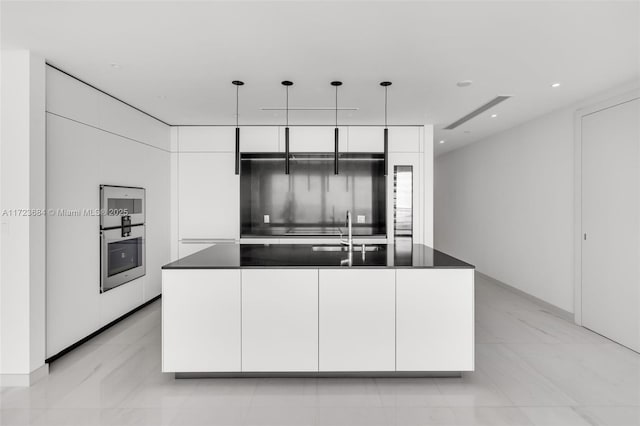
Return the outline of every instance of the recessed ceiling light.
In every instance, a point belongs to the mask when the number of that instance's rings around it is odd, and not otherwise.
[[[445,142],[445,140],[440,140],[439,142],[440,144],[444,144]]]
[[[470,80],[461,80],[463,81],[459,81],[455,84],[459,87],[467,87],[471,86],[473,82]]]
[[[561,84],[558,82],[551,84],[552,89],[553,88],[556,88],[560,86]]]
[[[120,65],[116,63],[112,63],[109,65],[113,68],[120,68]]]
[[[493,114],[492,113],[491,118],[496,118],[497,116],[497,114]]]

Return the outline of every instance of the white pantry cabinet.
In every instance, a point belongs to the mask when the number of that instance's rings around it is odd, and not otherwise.
[[[351,270],[319,270],[319,370],[324,372],[343,371],[395,371],[395,269],[367,269]]]
[[[240,128],[240,148],[241,152],[279,152],[279,127],[275,126],[248,126]]]
[[[335,139],[334,132],[335,127],[323,126],[300,126],[298,127],[290,126],[290,152],[323,152],[325,153],[334,152],[334,143]],[[348,142],[348,127],[339,127],[339,152],[347,152]],[[280,127],[280,151],[284,152],[285,148],[285,127]]]
[[[421,127],[415,126],[400,126],[396,127],[389,127],[389,152],[407,152],[414,153],[423,152],[423,148],[421,142]]]
[[[274,371],[285,372],[318,371],[318,271],[314,269],[270,269],[266,270],[254,269],[242,270],[242,372],[261,372]]]
[[[238,372],[241,368],[241,301],[240,270],[193,269],[195,270],[162,270],[162,277],[162,363],[164,372],[205,372],[209,371],[230,372]]]
[[[179,242],[178,249],[178,258],[182,258],[190,255],[210,247],[214,245],[214,243],[210,243],[198,242],[188,240],[184,240]]]
[[[348,151],[351,152],[367,152],[384,153],[384,138],[383,127],[361,126],[349,126]]]
[[[396,343],[397,371],[469,371],[474,369],[474,269],[398,269],[396,273],[396,321]]]
[[[380,153],[384,152],[384,126],[349,126],[348,152],[376,152]],[[421,141],[421,127],[417,126],[390,126],[388,148],[391,153],[398,152],[416,153],[424,151]]]
[[[178,129],[178,151],[183,152],[235,152],[235,128],[230,126],[180,126]]]
[[[178,156],[178,235],[180,240],[187,239],[220,239],[239,240],[239,199],[240,185],[239,176],[235,175],[235,153],[184,153],[180,152]]]

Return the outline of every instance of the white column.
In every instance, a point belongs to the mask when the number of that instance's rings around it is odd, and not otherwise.
[[[0,248],[0,386],[28,386],[48,372],[45,362],[45,217],[41,215],[32,216],[21,214],[20,210],[45,209],[45,61],[24,50],[1,52],[0,155],[0,213],[1,225]]]

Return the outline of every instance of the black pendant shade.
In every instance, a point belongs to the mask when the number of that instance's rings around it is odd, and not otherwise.
[[[289,109],[289,87],[293,85],[293,82],[284,80],[280,83],[286,87],[286,116],[285,139],[285,174],[290,174],[290,154],[289,125],[288,127],[289,122],[288,117]]]
[[[245,84],[243,81],[235,80],[231,83],[236,86],[236,118],[235,141],[235,174],[238,175],[240,174],[240,140],[239,117],[239,87]]]
[[[335,119],[334,142],[334,174],[339,174],[339,140],[338,117],[338,87],[342,85],[342,82],[338,81],[332,81],[331,85],[335,87]]]
[[[384,107],[385,115],[384,141],[384,153],[383,168],[385,177],[388,173],[388,138],[387,115],[387,89],[392,83],[388,81],[384,81],[379,84],[385,89],[385,103]]]

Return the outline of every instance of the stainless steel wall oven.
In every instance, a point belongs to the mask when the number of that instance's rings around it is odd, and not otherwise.
[[[100,293],[105,292],[135,279],[145,275],[146,271],[145,246],[145,188],[100,185],[100,263],[101,275]]]

